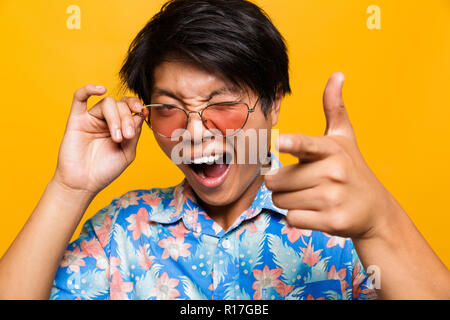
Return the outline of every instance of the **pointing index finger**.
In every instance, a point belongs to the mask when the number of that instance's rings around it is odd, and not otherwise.
[[[317,137],[309,136],[302,134],[299,133],[295,134],[284,134],[279,136],[277,148],[280,152],[289,153],[301,160],[315,160],[319,159],[324,158],[333,153],[334,149],[332,145],[327,141],[325,137]]]

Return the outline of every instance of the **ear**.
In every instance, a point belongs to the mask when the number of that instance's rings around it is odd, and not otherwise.
[[[272,127],[276,125],[278,121],[281,103],[281,101],[283,97],[281,89],[277,89],[277,94],[271,109],[270,111],[272,124]]]

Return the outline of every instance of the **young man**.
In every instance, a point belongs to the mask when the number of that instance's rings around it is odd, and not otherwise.
[[[300,134],[281,135],[278,150],[299,157],[299,164],[283,167],[272,153],[269,157],[274,170],[265,175],[261,174],[266,158],[271,129],[277,122],[282,97],[290,92],[286,48],[282,37],[264,13],[252,3],[242,0],[174,0],[166,4],[139,33],[132,44],[120,74],[125,84],[138,95],[146,107],[137,98],[127,97],[117,101],[108,96],[87,111],[87,101],[90,96],[106,94],[105,87],[88,85],[76,91],[59,154],[57,169],[29,220],[0,262],[0,298],[109,299],[344,299],[391,298],[449,298],[450,278],[448,270],[423,239],[401,207],[371,172],[360,153],[342,98],[343,74],[334,73],[325,87],[323,104],[327,125],[324,137],[311,137]],[[133,190],[115,199],[86,223],[79,239],[66,246],[84,212],[96,194],[118,177],[133,160],[144,119],[151,128],[161,148],[178,166],[186,177],[179,185],[165,189]],[[375,280],[373,289],[364,269],[371,270]],[[249,138],[253,131],[257,140]]]

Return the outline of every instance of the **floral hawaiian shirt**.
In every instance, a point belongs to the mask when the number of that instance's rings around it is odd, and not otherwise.
[[[232,226],[226,231],[206,214],[198,202],[186,179],[174,187],[130,191],[117,198],[87,221],[78,239],[69,245],[58,268],[51,293],[50,299],[297,299],[367,299],[376,298],[375,291],[370,287],[369,280],[359,260],[351,239],[332,236],[322,232],[293,228],[286,223],[286,210],[278,208],[272,203],[270,190],[262,185],[250,207],[242,213]]]

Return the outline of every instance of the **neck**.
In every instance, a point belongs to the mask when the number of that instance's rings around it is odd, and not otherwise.
[[[223,206],[216,206],[210,205],[204,202],[198,198],[198,202],[204,209],[207,212],[208,216],[221,226],[224,230],[228,230],[242,213],[249,208],[254,200],[257,193],[263,182],[263,176],[258,174],[255,178],[250,184],[244,192],[238,199],[231,203]]]

